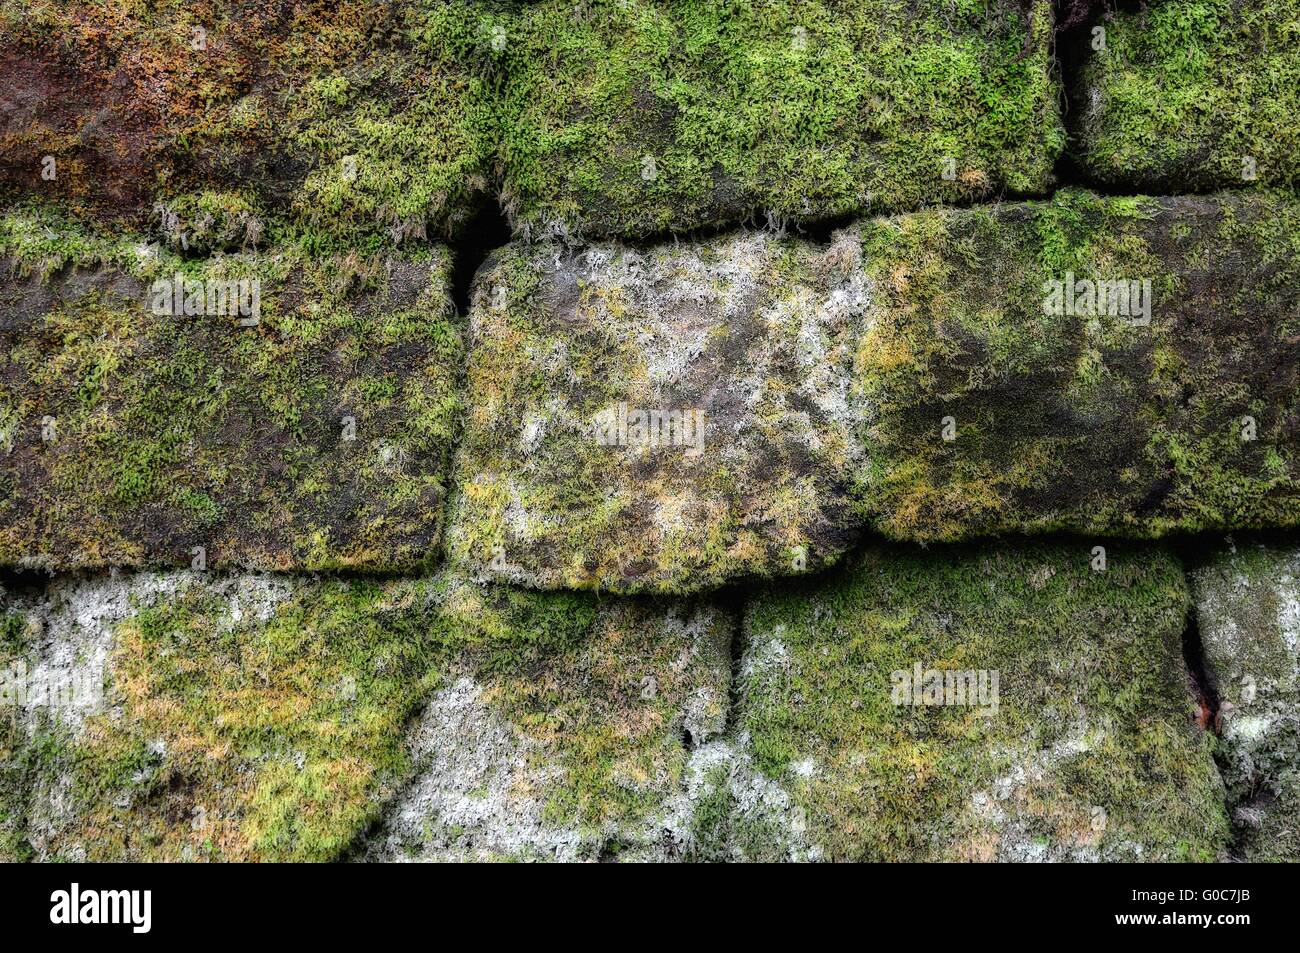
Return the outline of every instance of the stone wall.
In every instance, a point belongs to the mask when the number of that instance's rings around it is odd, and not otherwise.
[[[0,12],[0,860],[1294,861],[1300,794],[1300,198],[1297,194],[1300,14],[1282,0],[1157,0],[1143,7],[1000,0],[355,0],[287,6],[263,0],[169,0],[144,6],[15,1]]]

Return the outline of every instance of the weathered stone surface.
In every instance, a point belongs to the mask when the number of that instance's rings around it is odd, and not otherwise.
[[[1222,739],[1219,756],[1237,831],[1237,850],[1250,861],[1300,861],[1300,552],[1293,546],[1250,544],[1229,547],[1195,571],[1193,585],[1206,669],[1220,703],[1219,723]]]
[[[868,419],[863,441],[869,456],[853,492],[872,527],[896,539],[951,540],[980,535],[1058,530],[1148,536],[1179,530],[1296,526],[1300,521],[1300,203],[1289,197],[1234,194],[1203,198],[1105,198],[1068,190],[1048,202],[921,214],[871,222],[857,228],[872,307],[858,350],[853,399]],[[1149,312],[1136,307],[1143,288],[1127,302],[1107,297],[1108,308],[1089,308],[1083,294],[1054,314],[1051,282],[1149,282]]]
[[[947,3],[936,0],[818,0],[812,3],[678,0],[624,0],[614,3],[544,0],[524,6],[506,38],[502,199],[517,233],[533,237],[631,237],[755,219],[788,222],[911,208],[931,202],[978,199],[1009,192],[1041,193],[1049,187],[1053,162],[1064,143],[1050,68],[1051,11],[1048,2]]]
[[[673,857],[690,829],[679,795],[689,748],[707,741],[724,727],[732,613],[704,603],[598,602],[591,595],[539,594],[480,586],[447,576],[379,582],[244,574],[144,573],[127,576],[62,577],[42,593],[9,593],[3,611],[6,653],[23,661],[22,693],[6,695],[17,712],[18,784],[0,790],[6,819],[0,848],[46,860],[327,860],[341,857],[571,859],[617,856]],[[60,694],[40,689],[58,684],[78,689]]]
[[[690,787],[696,807],[693,852],[713,859],[1026,860],[1210,860],[1228,843],[1222,784],[1213,764],[1208,736],[1195,723],[1180,638],[1190,597],[1178,562],[1156,549],[1113,545],[1104,572],[1094,571],[1088,545],[998,544],[979,549],[872,549],[816,585],[789,586],[756,598],[746,613],[746,643],[737,694],[734,749],[714,744],[695,758]],[[917,666],[924,672],[972,672],[967,704],[928,705],[950,689],[929,696],[931,674],[909,684]]]
[[[1111,13],[1097,24],[1105,29],[1105,49],[1089,53],[1075,93],[1080,117],[1077,156],[1085,173],[1099,184],[1125,189],[1176,193],[1238,186],[1295,184],[1300,181],[1300,127],[1294,119],[1300,108],[1300,12],[1290,0],[1171,0]]]
[[[682,797],[692,750],[722,733],[729,701],[730,645],[737,614],[708,602],[656,601],[512,593],[507,600],[489,595],[493,590],[464,585],[445,611],[471,644],[484,632],[514,643],[509,662],[460,667],[431,698],[410,736],[409,749],[418,774],[391,806],[364,856],[373,860],[674,860],[683,857],[691,838],[691,803]]]
[[[200,251],[282,242],[287,234],[309,233],[319,246],[381,245],[454,233],[488,195],[496,123],[488,80],[498,59],[493,24],[505,18],[499,4],[436,0],[375,3],[365,0],[287,5],[251,0],[175,0],[126,6],[98,0],[55,4],[17,0],[0,13],[0,199],[34,196],[61,201],[88,213],[152,226],[155,235]]]
[[[187,262],[144,243],[96,238],[59,221],[14,213],[0,221],[0,435],[0,564],[54,569],[192,564],[199,546],[207,565],[259,568],[399,568],[426,565],[439,545],[445,482],[462,378],[462,333],[452,307],[450,254],[436,245],[405,257],[315,256],[298,247]],[[210,291],[227,279],[260,281],[258,314],[157,314],[154,282],[180,274]]]
[[[835,233],[827,244],[746,233],[637,251],[605,243],[576,254],[556,245],[513,245],[494,257],[478,277],[472,304],[467,426],[456,470],[459,501],[448,537],[451,556],[476,572],[538,586],[684,590],[718,585],[741,577],[793,574],[833,561],[864,527],[901,540],[955,540],[992,534],[1059,531],[1153,537],[1175,530],[1296,526],[1300,521],[1295,458],[1300,416],[1300,203],[1280,196],[1109,199],[1070,190],[1051,201],[878,218]],[[1137,281],[1129,300],[1049,309],[1050,281]],[[665,428],[638,434],[633,413],[701,411],[702,438],[676,446],[651,446]],[[602,444],[604,422],[613,419],[615,445]]]
[[[574,253],[556,245],[513,245],[493,257],[477,277],[472,306],[467,422],[456,465],[458,497],[447,540],[452,556],[478,573],[540,586],[684,590],[715,586],[743,574],[767,575],[811,569],[837,556],[854,538],[844,489],[861,457],[848,390],[854,343],[867,298],[858,247],[847,239],[824,247],[740,232],[726,238],[639,251],[609,244]],[[659,416],[638,431],[637,414]],[[676,414],[671,431],[661,415]]]

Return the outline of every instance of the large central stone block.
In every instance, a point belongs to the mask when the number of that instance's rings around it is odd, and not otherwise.
[[[851,360],[868,299],[859,248],[849,235],[825,248],[759,233],[641,251],[608,244],[573,253],[557,245],[513,245],[494,257],[479,275],[473,299],[467,424],[457,463],[458,500],[448,548],[459,560],[491,575],[543,586],[686,590],[718,585],[744,574],[769,575],[815,568],[844,550],[855,534],[845,486],[862,458],[850,390]]]

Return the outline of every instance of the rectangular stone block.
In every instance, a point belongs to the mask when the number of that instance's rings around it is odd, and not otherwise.
[[[1195,724],[1181,642],[1189,596],[1179,563],[1163,551],[1135,545],[1110,547],[1102,570],[1088,544],[996,544],[976,548],[870,548],[814,585],[788,586],[757,596],[746,612],[746,643],[739,674],[734,748],[717,745],[697,756],[691,784],[697,819],[695,851],[714,860],[1023,861],[1214,860],[1228,844],[1228,825],[1208,734]]]
[[[599,602],[589,594],[538,594],[476,585],[450,575],[387,581],[184,572],[62,578],[42,592],[4,594],[5,651],[24,666],[6,678],[5,722],[17,723],[30,763],[25,800],[17,802],[18,836],[0,824],[0,837],[40,860],[105,861],[415,859],[669,859],[678,855],[690,824],[679,796],[689,750],[723,731],[734,613],[706,602]]]
[[[471,310],[472,355],[468,372],[467,420],[456,464],[457,497],[447,543],[452,556],[474,573],[545,587],[692,590],[723,584],[742,575],[769,576],[815,569],[838,556],[854,540],[856,520],[843,490],[862,457],[849,390],[853,350],[868,297],[856,244],[846,240],[825,248],[757,233],[641,250],[606,244],[575,253],[556,245],[514,244],[493,256],[477,276]]]
[[[1085,174],[1097,183],[1115,189],[1174,193],[1262,185],[1293,185],[1300,181],[1300,128],[1294,118],[1300,110],[1300,12],[1290,0],[1173,0],[1111,12],[1095,25],[1105,32],[1084,31],[1075,42],[1087,44],[1080,79],[1072,92],[1078,117],[1077,158]]]
[[[99,239],[59,222],[13,213],[0,222],[0,565],[62,570],[98,567],[172,566],[389,570],[427,565],[440,543],[446,478],[459,403],[464,338],[452,305],[450,254],[437,245],[405,257],[315,256],[297,248],[184,261],[133,239]]]
[[[1043,193],[1050,187],[1054,160],[1064,144],[1050,62],[1052,12],[1047,2],[948,3],[930,0],[905,5],[889,0],[818,0],[811,2],[664,0],[544,0],[524,6],[506,37],[502,200],[517,233],[529,237],[639,237],[744,221],[801,222],[868,213],[901,211],[934,202],[978,200],[1006,193]]]
[[[1292,197],[1233,194],[1201,198],[1107,198],[1066,190],[1049,202],[930,213],[869,223],[857,229],[872,291],[872,317],[858,347],[855,397],[867,419],[863,442],[869,456],[853,493],[872,528],[898,539],[953,540],[982,535],[1051,531],[1154,537],[1171,532],[1300,525],[1297,451],[1300,447],[1300,205]]]

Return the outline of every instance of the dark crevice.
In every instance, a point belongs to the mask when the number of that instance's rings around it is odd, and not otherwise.
[[[1196,610],[1194,605],[1189,613],[1182,640],[1183,655],[1196,705],[1195,720],[1199,727],[1218,734],[1220,725],[1220,702],[1215,684],[1206,667],[1203,643],[1201,638]]]
[[[9,567],[0,567],[0,610],[4,609],[4,602],[8,597],[35,598],[43,596],[54,577],[44,571],[34,570],[25,570]]]
[[[462,230],[460,238],[452,245],[453,253],[452,296],[458,315],[468,316],[473,280],[490,253],[510,243],[511,233],[507,218],[495,203],[488,202],[483,204]]]
[[[724,736],[731,736],[736,726],[740,712],[742,686],[741,681],[741,673],[744,656],[747,648],[747,617],[749,588],[735,585],[727,594],[723,607],[734,615],[734,626],[729,646],[730,656],[730,672],[728,696],[728,705],[725,719]]]
[[[1091,181],[1076,159],[1076,149],[1082,133],[1081,124],[1086,108],[1082,79],[1083,71],[1092,57],[1106,54],[1093,50],[1093,28],[1104,25],[1109,15],[1117,11],[1133,12],[1143,8],[1142,0],[1055,0],[1054,60],[1058,75],[1058,91],[1061,113],[1067,136],[1066,146],[1056,162],[1054,176],[1057,188],[1084,187],[1103,195],[1122,195],[1106,192],[1103,185]]]

